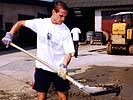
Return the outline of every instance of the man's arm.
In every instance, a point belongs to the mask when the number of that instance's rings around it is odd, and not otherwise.
[[[11,28],[10,33],[12,34],[16,33],[21,27],[25,25],[25,21],[19,21]]]
[[[23,26],[25,25],[25,21],[19,21],[11,28],[10,32],[6,32],[6,34],[4,38],[3,37],[2,41],[4,44],[4,46],[5,44],[7,49],[12,41],[14,34],[15,33]]]
[[[72,55],[73,54],[69,53],[65,55],[63,63],[64,64],[67,66],[70,62]]]
[[[69,54],[66,54],[64,58],[64,60],[62,64],[60,64],[60,66],[57,72],[58,72],[58,75],[64,79],[66,79],[67,71],[67,65],[68,65],[70,61],[72,56],[70,52]]]
[[[79,30],[80,35],[81,34],[81,30],[78,28]]]

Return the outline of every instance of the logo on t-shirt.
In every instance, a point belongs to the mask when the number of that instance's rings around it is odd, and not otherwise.
[[[52,39],[52,34],[50,33],[47,34],[47,39],[50,40]]]

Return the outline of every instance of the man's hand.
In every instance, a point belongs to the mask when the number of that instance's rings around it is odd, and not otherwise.
[[[8,48],[13,38],[13,34],[9,32],[7,32],[5,36],[2,40],[3,44],[7,46],[5,47]]]
[[[65,80],[66,80],[67,68],[68,67],[64,64],[60,64],[58,71],[58,75]]]

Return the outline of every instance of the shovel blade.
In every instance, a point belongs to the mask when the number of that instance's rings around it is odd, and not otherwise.
[[[85,92],[85,93],[90,95],[93,94],[103,91],[106,91],[106,88],[100,87],[91,87],[87,85],[83,86],[85,87],[80,88],[81,91]]]
[[[79,89],[87,94],[94,96],[103,95],[113,93],[117,96],[119,95],[122,88],[121,86],[112,86],[98,87],[91,87],[87,85],[86,85],[83,87]]]

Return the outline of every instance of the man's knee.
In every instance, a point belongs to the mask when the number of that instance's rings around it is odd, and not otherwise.
[[[68,100],[68,92],[57,92],[57,93],[59,100]]]
[[[46,93],[40,92],[38,92],[37,95],[38,96],[38,100],[46,100]]]

